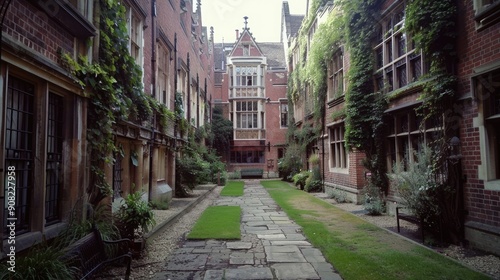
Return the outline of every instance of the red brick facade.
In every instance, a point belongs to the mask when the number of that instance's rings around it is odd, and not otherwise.
[[[228,119],[232,120],[234,125],[234,135],[229,158],[224,159],[228,166],[228,171],[232,172],[247,169],[263,169],[265,178],[269,172],[269,176],[276,176],[278,170],[277,161],[282,155],[286,140],[286,120],[282,123],[282,108],[287,105],[286,95],[287,75],[284,58],[282,43],[257,43],[247,30],[243,30],[239,35],[237,42],[231,46],[218,44],[214,55],[216,60],[215,64],[219,82],[215,86],[214,103],[224,106],[224,113]],[[244,75],[240,76],[239,71],[248,71],[252,71],[251,79]],[[250,102],[253,109],[247,114],[243,106]],[[248,79],[247,83],[242,81]]]
[[[498,96],[499,80],[483,80],[481,78],[500,70],[500,23],[497,15],[492,24],[481,26],[481,22],[488,22],[488,17],[483,20],[479,18],[481,9],[480,5],[481,1],[459,2],[458,38],[457,45],[459,56],[457,63],[458,93],[463,100],[454,105],[454,113],[462,116],[459,129],[460,133],[462,160],[462,167],[464,178],[464,192],[466,213],[465,228],[466,239],[474,246],[500,254],[500,184],[496,183],[500,178],[488,170],[491,164],[499,164],[491,162],[495,157],[498,161],[498,154],[494,154],[488,143],[487,136],[491,131],[485,125],[488,105],[494,102],[494,87]],[[500,3],[496,2],[489,8],[498,13],[500,9]],[[487,90],[480,91],[479,84],[487,84]],[[483,10],[482,14],[489,13]],[[495,141],[500,141],[497,137]]]

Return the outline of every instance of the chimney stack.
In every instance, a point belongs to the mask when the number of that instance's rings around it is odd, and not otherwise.
[[[236,31],[236,42],[239,38],[239,30],[238,29],[234,30]]]

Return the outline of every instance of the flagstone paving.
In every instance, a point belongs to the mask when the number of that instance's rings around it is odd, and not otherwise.
[[[335,271],[331,264],[327,262],[321,252],[310,244],[302,233],[301,228],[282,211],[257,180],[245,182],[244,196],[238,197],[221,197],[216,200],[215,205],[240,206],[242,210],[241,225],[241,240],[237,241],[212,240],[202,241],[185,241],[183,245],[168,257],[164,271],[155,275],[153,279],[161,279],[182,280],[186,279],[207,280],[218,280],[222,279],[247,280],[256,279],[260,280],[291,279],[325,279],[332,280],[343,279]]]

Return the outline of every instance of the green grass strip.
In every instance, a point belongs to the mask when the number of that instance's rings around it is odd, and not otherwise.
[[[281,181],[262,181],[261,184],[267,189],[271,196],[288,215],[303,228],[303,232],[311,243],[319,249],[345,280],[360,279],[380,280],[401,279],[489,279],[489,277],[469,269],[439,254],[416,245],[402,238],[397,237],[390,233],[305,192],[295,189],[285,182]]]
[[[209,206],[202,214],[187,237],[187,239],[241,239],[240,224],[241,208],[238,206]]]
[[[242,196],[244,191],[244,182],[242,181],[228,181],[226,184],[226,185],[222,190],[220,194],[222,196],[231,196],[233,197],[238,196]]]

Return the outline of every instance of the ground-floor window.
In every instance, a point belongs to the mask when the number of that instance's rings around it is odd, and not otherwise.
[[[330,168],[334,168],[347,169],[348,165],[348,153],[345,144],[344,133],[345,135],[345,128],[343,124],[339,125],[333,126],[329,128],[329,155],[330,161],[329,159]]]
[[[389,172],[393,170],[393,166],[397,163],[402,163],[402,168],[406,171],[407,166],[416,160],[416,154],[421,150],[424,145],[429,145],[442,136],[443,122],[443,118],[430,119],[424,122],[423,117],[417,114],[413,108],[409,108],[391,114],[388,123],[389,134],[387,138],[387,164]]]
[[[61,206],[61,196],[64,182],[63,175],[66,168],[63,164],[65,131],[69,130],[67,116],[64,112],[72,112],[71,108],[65,108],[67,94],[51,92],[47,83],[35,83],[27,79],[15,76],[7,76],[7,82],[5,103],[5,144],[4,148],[5,164],[5,169],[15,170],[15,188],[11,189],[6,184],[4,196],[11,197],[11,192],[15,192],[15,228],[16,234],[22,234],[36,229],[30,228],[35,224],[42,224],[46,226],[59,222],[62,214]],[[7,233],[7,219],[10,214],[6,204],[4,204],[3,232]],[[44,219],[43,223],[34,219],[39,218]],[[41,200],[41,204],[35,203],[35,199]],[[39,144],[44,142],[44,146]]]
[[[480,102],[480,108],[484,121],[484,133],[485,139],[481,139],[482,159],[483,163],[486,167],[486,184],[496,181],[497,188],[500,187],[500,183],[498,183],[500,179],[500,81],[500,68],[495,69],[485,73],[474,78],[475,92],[475,96]]]
[[[260,151],[250,150],[248,151],[232,151],[231,153],[231,157],[230,159],[231,163],[264,163],[264,151]]]
[[[12,167],[15,171],[15,202],[16,233],[22,233],[30,230],[29,226],[31,218],[30,209],[34,184],[35,144],[35,85],[28,82],[11,76],[9,79],[7,88],[6,109],[5,164],[6,167]],[[7,216],[8,212],[6,207],[4,213],[4,221],[3,230],[7,233]],[[5,191],[10,191],[7,185]]]

